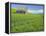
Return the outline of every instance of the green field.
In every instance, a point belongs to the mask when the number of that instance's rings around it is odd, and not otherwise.
[[[11,22],[10,26],[11,24],[10,31],[11,32],[32,32],[43,31],[44,29],[43,18],[43,14],[11,14]]]

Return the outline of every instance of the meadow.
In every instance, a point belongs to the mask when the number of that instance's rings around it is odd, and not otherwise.
[[[10,26],[11,24],[10,31],[11,32],[32,32],[43,31],[44,29],[43,18],[43,14],[17,14],[11,13],[11,22]]]

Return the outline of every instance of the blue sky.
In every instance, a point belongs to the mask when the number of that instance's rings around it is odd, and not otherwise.
[[[32,11],[30,12],[33,13],[43,13],[43,6],[39,6],[33,5],[25,5],[15,4],[11,4],[11,8],[16,8],[18,6],[22,6],[28,8],[28,10]]]

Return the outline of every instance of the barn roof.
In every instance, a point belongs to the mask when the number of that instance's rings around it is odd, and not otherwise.
[[[27,7],[23,6],[18,6],[17,5],[16,10],[27,10]]]

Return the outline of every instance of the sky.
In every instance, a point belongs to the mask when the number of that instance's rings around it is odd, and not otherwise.
[[[26,10],[30,13],[36,13],[36,14],[39,13],[43,13],[43,8],[45,7],[41,6],[33,5],[28,5],[16,4],[11,4],[11,8],[15,8],[21,6],[19,7],[23,6],[21,7],[25,7],[29,10]],[[30,11],[31,11],[32,12],[30,12]]]

